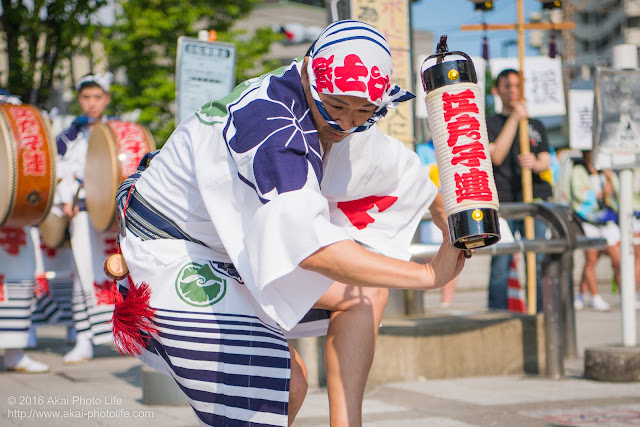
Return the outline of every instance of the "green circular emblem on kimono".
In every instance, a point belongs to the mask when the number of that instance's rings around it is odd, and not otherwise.
[[[182,268],[179,273],[176,280],[176,289],[177,293],[184,302],[192,306],[201,307],[212,306],[221,300],[224,296],[226,292],[226,280],[216,275],[209,264],[189,263]]]

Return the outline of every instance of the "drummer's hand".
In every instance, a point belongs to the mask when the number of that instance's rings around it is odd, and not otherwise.
[[[63,203],[62,206],[62,210],[63,214],[66,219],[71,220],[74,216],[78,214],[79,210],[79,209],[78,205],[73,205],[69,203]]]
[[[444,286],[459,275],[464,265],[465,261],[464,251],[454,247],[448,238],[445,238],[441,246],[431,264],[434,276],[434,287],[439,288]]]

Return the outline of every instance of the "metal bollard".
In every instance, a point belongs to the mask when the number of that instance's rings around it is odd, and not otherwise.
[[[542,266],[543,309],[545,321],[546,349],[545,347],[546,359],[546,375],[554,379],[558,379],[564,376],[564,349],[563,340],[564,330],[562,308],[560,295],[561,291],[561,273],[562,255],[558,254],[547,254],[544,259]]]
[[[578,354],[575,313],[574,304],[573,260],[573,252],[567,252],[562,254],[561,269],[562,273],[560,285],[561,287],[561,300],[564,325],[564,354],[565,358],[577,358]]]

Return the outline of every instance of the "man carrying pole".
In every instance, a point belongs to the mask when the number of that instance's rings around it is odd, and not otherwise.
[[[550,160],[549,148],[545,126],[540,121],[529,118],[525,103],[521,97],[521,80],[518,72],[513,69],[505,69],[498,75],[492,92],[501,98],[503,106],[502,113],[487,117],[487,132],[497,191],[500,202],[515,202],[551,199],[552,191],[550,184],[538,175],[549,168]],[[492,257],[489,285],[488,307],[492,309],[507,309],[507,285],[512,255],[499,255]],[[528,286],[529,312],[542,311],[542,298],[536,298],[536,292],[541,293],[541,284],[539,267],[544,254],[531,253],[533,260],[527,257],[527,268],[532,270],[533,279],[527,283],[537,283],[536,287]],[[533,235],[527,235],[527,223],[520,220],[508,220],[511,231],[518,230],[528,238],[543,237],[547,227],[540,221],[533,222],[533,218],[529,217],[534,231]]]
[[[462,31],[518,30],[519,72],[514,70],[518,79],[519,102],[524,106],[525,102],[524,89],[524,77],[523,73],[525,52],[525,30],[566,30],[575,28],[574,22],[534,23],[524,23],[524,7],[523,0],[517,0],[517,24],[488,24],[466,25],[461,26]],[[518,126],[519,134],[520,155],[524,158],[524,162],[520,162],[522,187],[521,199],[513,200],[504,200],[499,187],[498,187],[500,202],[509,201],[522,201],[530,204],[534,199],[534,194],[532,168],[541,166],[529,155],[531,151],[530,144],[529,126],[530,122],[526,114],[520,117]],[[534,314],[537,306],[540,312],[541,303],[536,302],[539,298],[535,289],[540,287],[540,281],[536,279],[536,263],[536,253],[526,253],[527,265],[527,281],[528,285],[527,298],[528,314]],[[537,234],[535,225],[532,216],[524,219],[524,236],[528,239],[534,239]],[[508,274],[508,263],[504,281],[505,293],[505,309],[506,307],[506,286]],[[496,165],[493,144],[490,144],[491,155],[494,162],[494,172]],[[488,128],[490,142],[494,141]],[[491,289],[489,307],[492,308],[491,295]],[[539,286],[531,285],[537,281]],[[498,179],[496,175],[496,185],[498,186]]]

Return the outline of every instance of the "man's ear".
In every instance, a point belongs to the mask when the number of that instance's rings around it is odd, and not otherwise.
[[[492,86],[491,89],[491,91],[492,95],[497,96],[497,90],[496,86]]]
[[[309,78],[308,74],[307,69],[309,58],[308,56],[305,56],[303,60],[301,72],[301,79],[303,86],[304,87],[308,87],[309,83]]]

